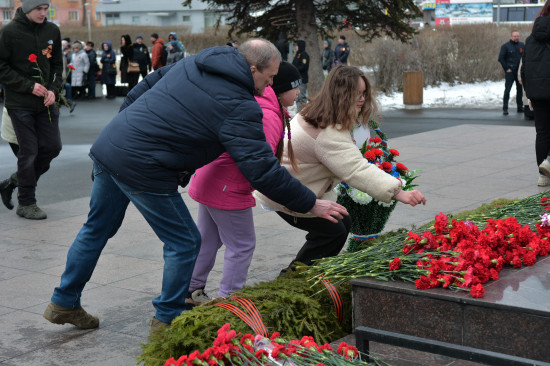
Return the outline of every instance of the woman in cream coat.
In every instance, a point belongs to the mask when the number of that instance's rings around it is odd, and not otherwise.
[[[319,199],[336,200],[336,194],[333,189],[341,180],[380,201],[388,203],[395,200],[414,206],[420,203],[425,204],[426,200],[422,193],[416,190],[410,191],[401,191],[401,182],[370,163],[363,157],[353,141],[352,132],[360,120],[365,124],[376,114],[377,109],[369,79],[357,68],[343,65],[339,65],[329,74],[319,94],[296,115],[290,123],[292,134],[291,138],[298,169],[293,169],[289,161],[286,147],[283,156],[283,164],[294,176],[315,193]],[[278,215],[291,225],[307,232],[306,241],[289,267],[280,273],[294,269],[294,262],[300,262],[310,266],[315,259],[337,255],[345,244],[351,225],[351,218],[347,215],[336,223],[308,214],[299,214],[291,211],[256,192],[255,197],[265,208],[276,210]]]

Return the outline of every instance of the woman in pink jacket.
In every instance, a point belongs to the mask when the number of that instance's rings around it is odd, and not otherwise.
[[[199,305],[210,300],[204,291],[208,276],[214,265],[218,249],[224,244],[226,246],[223,272],[218,296],[225,297],[244,286],[256,243],[252,209],[256,203],[252,195],[253,189],[228,154],[224,153],[215,161],[196,171],[188,190],[189,195],[199,203],[197,225],[202,237],[201,248],[194,269],[186,301],[190,305]],[[274,79],[272,88],[266,87],[264,95],[255,97],[263,111],[263,127],[267,142],[270,144],[275,154],[280,160],[283,152],[283,138],[286,130],[290,141],[289,116],[285,108],[293,105],[298,95],[301,78],[299,72],[292,64],[283,61],[280,65],[278,73]],[[294,165],[291,145],[289,140],[289,156]]]

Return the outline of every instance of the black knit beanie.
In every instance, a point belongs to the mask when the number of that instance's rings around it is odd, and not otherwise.
[[[302,84],[301,76],[297,68],[293,65],[285,61],[282,61],[277,74],[274,78],[272,87],[277,95],[283,93],[287,91],[295,88]]]

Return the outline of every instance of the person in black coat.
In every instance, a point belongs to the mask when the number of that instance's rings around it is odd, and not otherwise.
[[[90,66],[87,76],[87,93],[86,98],[90,99],[94,99],[95,97],[96,86],[95,81],[95,75],[99,70],[99,66],[97,62],[97,54],[94,49],[95,44],[91,41],[86,42],[86,52],[89,58]]]
[[[120,75],[121,83],[126,84],[124,83],[129,83],[127,70],[128,68],[128,64],[132,57],[133,45],[131,39],[131,37],[127,34],[121,36],[121,45],[120,50],[122,57],[121,57],[119,66],[120,70]]]
[[[139,64],[139,72],[131,73],[128,74],[128,91],[131,91],[137,84],[139,80],[140,74],[144,79],[147,74],[151,69],[151,60],[149,52],[147,46],[143,42],[143,37],[140,35],[138,35],[135,42],[132,47],[130,60]]]
[[[518,80],[518,73],[520,61],[525,47],[524,43],[519,41],[519,32],[515,30],[511,32],[510,41],[502,45],[499,55],[498,60],[502,66],[505,73],[505,89],[503,99],[503,114],[508,116],[508,106],[511,88],[514,83],[516,84],[516,94],[517,112],[519,113],[523,112],[522,87]]]
[[[101,79],[102,83],[106,85],[107,93],[107,98],[112,99],[116,97],[116,90],[115,88],[117,72],[116,65],[116,54],[112,47],[112,42],[108,40],[102,43],[102,55],[100,61],[102,65]]]
[[[338,40],[338,43],[335,48],[334,53],[335,60],[334,61],[335,65],[342,64],[347,65],[348,58],[350,53],[350,47],[346,41],[346,37],[343,35],[341,35]]]
[[[209,48],[167,67],[171,67],[166,73],[163,67],[148,76],[130,92],[128,98],[136,102],[129,104],[104,128],[90,149],[90,156],[94,163],[94,175],[88,219],[80,231],[68,252],[66,268],[43,316],[54,324],[70,323],[86,329],[99,327],[99,319],[85,312],[80,305],[82,290],[91,277],[100,255],[109,238],[115,235],[122,222],[130,201],[138,209],[163,243],[164,257],[164,269],[161,294],[152,301],[156,312],[151,324],[151,334],[161,327],[166,327],[186,309],[185,301],[191,276],[201,243],[200,234],[178,190],[178,184],[185,186],[195,170],[213,161],[224,152],[228,152],[253,187],[293,211],[304,213],[308,212],[335,222],[348,212],[335,202],[320,200],[280,165],[263,133],[262,111],[253,95],[261,95],[277,73],[281,56],[273,43],[260,39],[254,39],[244,43],[237,49],[225,46]]]
[[[550,2],[546,2],[535,21],[533,27],[531,35],[527,38],[523,55],[522,60],[521,76],[527,97],[530,100],[534,110],[536,134],[535,147],[537,163],[539,167],[539,172],[544,174],[539,177],[538,186],[550,186],[550,180],[550,137],[550,21]]]
[[[306,45],[305,41],[301,40],[297,40],[295,46],[295,52],[292,64],[297,68],[300,73],[302,79],[302,83],[299,87],[300,93],[296,99],[296,103],[298,107],[298,111],[300,111],[303,105],[307,103],[307,93],[308,73],[310,61],[309,55],[306,51]]]

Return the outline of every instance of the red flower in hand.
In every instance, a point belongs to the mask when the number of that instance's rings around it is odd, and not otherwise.
[[[390,149],[389,151],[391,152],[389,153],[395,156],[399,156],[399,151],[394,149]]]
[[[37,55],[33,54],[31,54],[30,56],[29,54],[28,60],[33,63],[37,62]]]
[[[72,70],[76,70],[74,66],[72,65],[68,65],[68,69],[69,68]]]
[[[401,163],[397,163],[396,165],[396,169],[402,171],[407,171],[409,170],[405,165]]]

